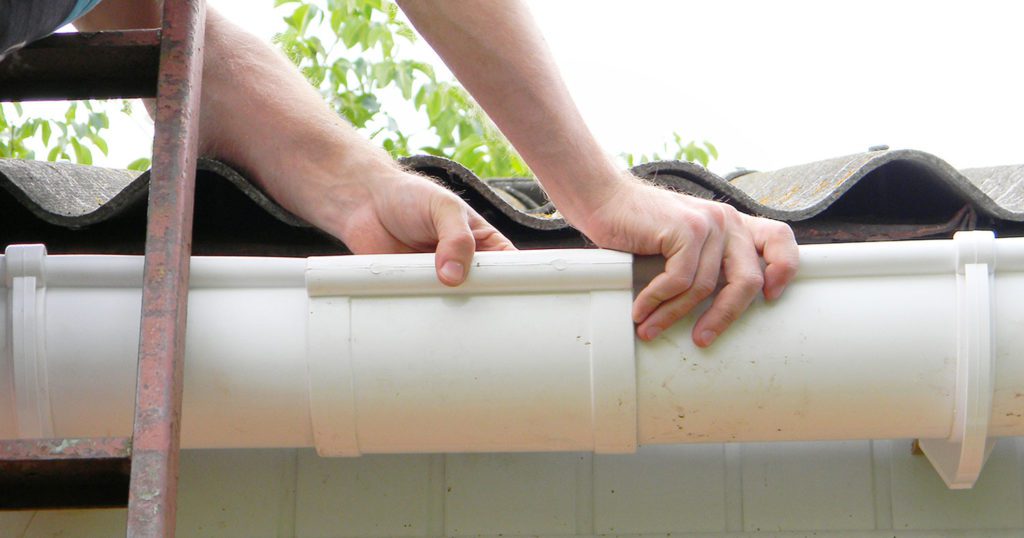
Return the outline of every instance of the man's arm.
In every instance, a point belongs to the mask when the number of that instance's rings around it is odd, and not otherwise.
[[[744,311],[761,289],[768,300],[778,297],[797,270],[798,253],[791,229],[782,223],[743,215],[728,205],[702,200],[653,187],[618,170],[590,133],[571,98],[544,41],[524,4],[513,0],[397,0],[405,13],[525,159],[565,218],[600,246],[641,254],[662,254],[666,259],[666,271],[655,278],[636,298],[633,314],[641,338],[651,340],[713,293],[722,275],[726,284],[694,327],[693,339],[706,347]],[[762,271],[759,255],[768,263]]]
[[[449,286],[463,282],[475,250],[513,249],[510,242],[453,193],[420,176],[402,170],[383,150],[372,145],[334,112],[283,55],[208,8],[200,120],[200,153],[220,158],[240,168],[281,205],[317,227],[337,237],[356,253],[435,251],[438,278]],[[107,0],[74,24],[81,30],[160,27],[160,2],[156,0]]]

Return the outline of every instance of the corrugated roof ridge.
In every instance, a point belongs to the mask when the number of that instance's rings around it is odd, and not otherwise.
[[[767,172],[748,172],[728,180],[694,163],[671,161],[645,163],[632,169],[633,173],[660,185],[698,196],[727,202],[746,212],[792,222],[810,219],[824,211],[872,173],[890,166],[911,167],[928,182],[945,187],[982,214],[1001,220],[1024,222],[1024,165],[999,166],[958,171],[937,156],[914,150],[881,150],[842,156]],[[0,185],[40,219],[63,227],[78,228],[100,222],[143,200],[148,189],[149,173],[137,174],[128,171],[64,163],[0,160]],[[400,160],[406,167],[437,179],[457,192],[480,212],[498,212],[520,225],[535,230],[562,230],[568,226],[564,220],[527,213],[513,206],[485,181],[457,162],[435,156],[415,156]],[[240,172],[227,164],[211,159],[200,159],[199,169],[222,176],[259,206],[279,220],[292,226],[309,226],[272,201]],[[515,188],[515,180],[505,179],[501,188]]]

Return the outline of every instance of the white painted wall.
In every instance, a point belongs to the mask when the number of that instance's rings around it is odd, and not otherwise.
[[[645,447],[636,455],[598,456],[580,453],[368,456],[351,459],[323,459],[310,450],[204,450],[183,451],[178,531],[179,537],[288,537],[589,536],[593,535],[738,537],[752,534],[797,537],[1024,537],[1024,438],[1000,439],[974,490],[949,491],[923,456],[911,455],[909,440],[725,445],[721,444]],[[0,512],[0,537],[123,536],[125,510],[76,510],[44,512]]]

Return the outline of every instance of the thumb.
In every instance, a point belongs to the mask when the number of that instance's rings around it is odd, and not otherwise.
[[[433,205],[432,216],[438,239],[435,257],[435,266],[440,283],[450,286],[459,286],[465,279],[475,251],[476,243],[469,224],[469,218],[466,208],[459,202],[445,197]]]

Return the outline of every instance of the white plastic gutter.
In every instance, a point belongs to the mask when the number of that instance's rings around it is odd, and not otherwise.
[[[800,273],[780,301],[758,302],[708,350],[691,343],[691,321],[676,325],[651,344],[635,340],[630,315],[634,275],[633,257],[612,251],[556,250],[477,254],[467,283],[450,289],[435,282],[433,255],[356,256],[300,259],[196,257],[192,263],[182,444],[186,447],[315,447],[324,456],[409,452],[554,451],[633,452],[638,445],[707,442],[919,438],[926,453],[951,488],[972,486],[996,437],[1024,434],[1024,239],[996,239],[988,232],[969,232],[951,240],[802,246]],[[9,246],[0,267],[8,291],[0,299],[0,438],[128,435],[131,430],[140,306],[141,256],[46,256],[43,246]],[[638,286],[644,283],[650,259],[636,264]]]

